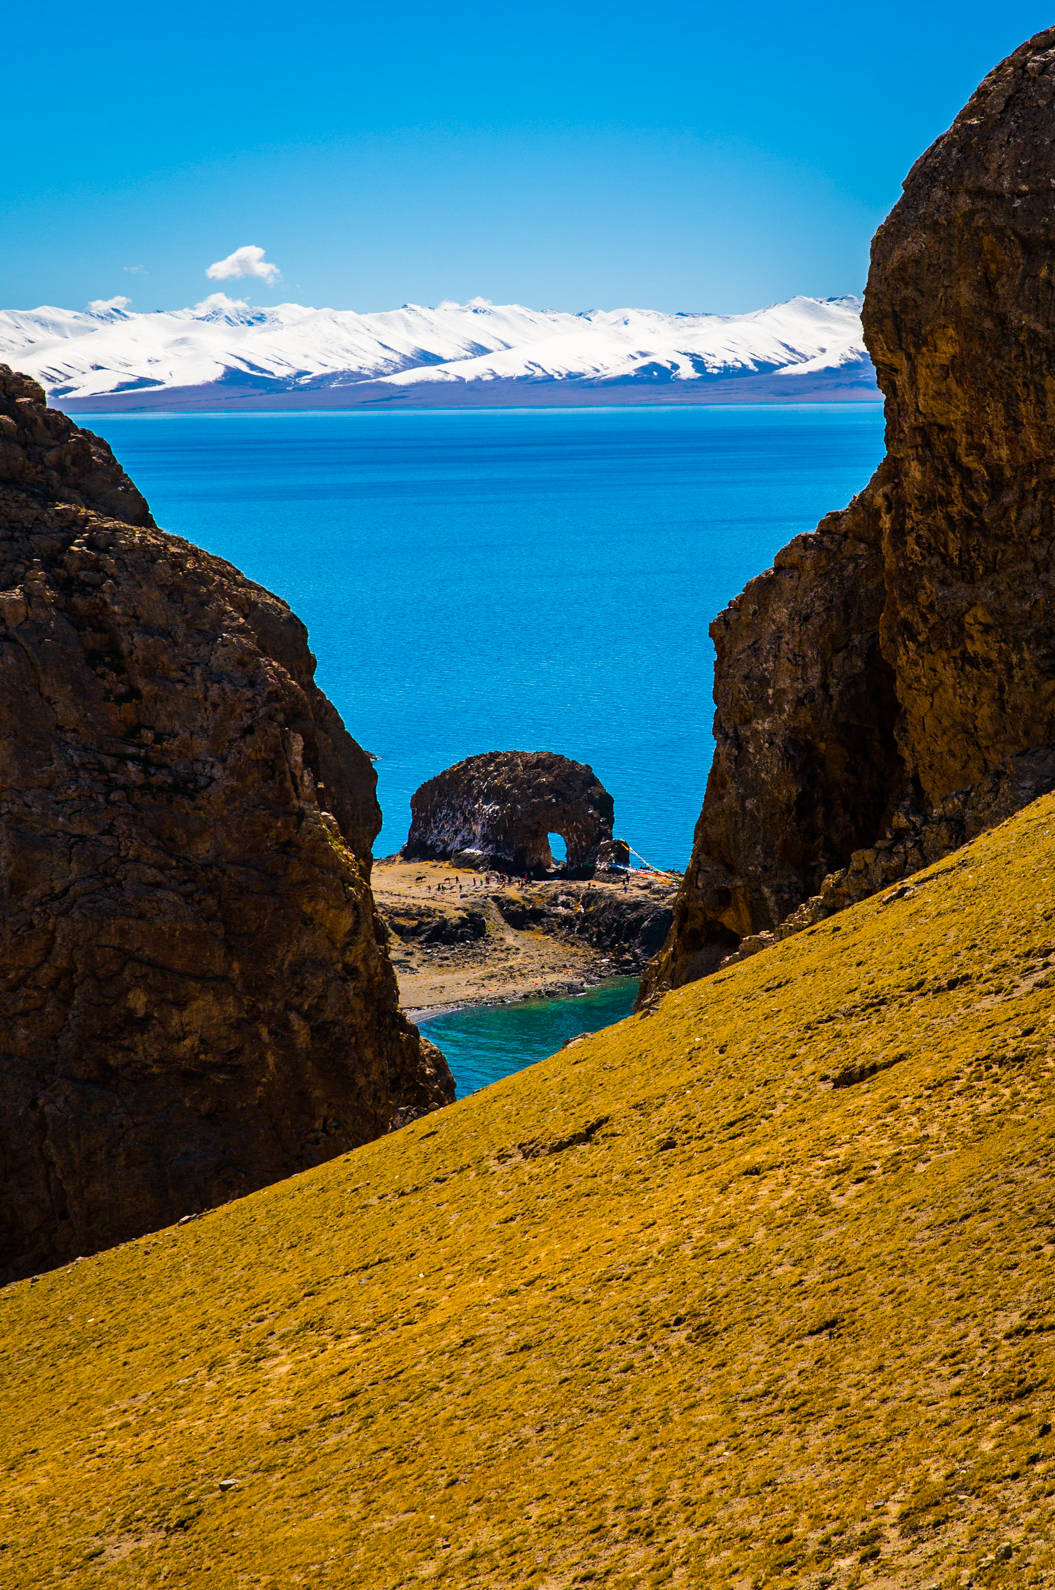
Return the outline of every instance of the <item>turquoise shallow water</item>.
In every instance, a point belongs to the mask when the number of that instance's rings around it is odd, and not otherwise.
[[[638,985],[635,979],[619,979],[572,999],[533,1000],[505,1006],[455,1011],[420,1023],[421,1031],[442,1050],[456,1079],[459,1098],[555,1052],[566,1041],[582,1032],[594,1032],[630,1015]]]
[[[289,600],[308,625],[320,679],[358,740],[378,755],[379,792],[385,819],[377,854],[397,850],[407,832],[410,794],[421,782],[465,755],[492,749],[549,748],[590,763],[614,796],[617,830],[657,866],[685,866],[711,757],[711,618],[789,540],[862,487],[882,452],[882,410],[868,405],[837,406],[83,416],[111,444],[149,500],[159,523],[225,557]]]

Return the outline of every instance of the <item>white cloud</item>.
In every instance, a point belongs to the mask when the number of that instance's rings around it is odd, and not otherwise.
[[[122,311],[126,309],[132,301],[128,296],[118,295],[108,300],[98,299],[90,301],[87,307],[89,312],[97,314],[103,314],[113,310]]]
[[[248,310],[250,306],[247,301],[233,298],[222,292],[216,292],[208,296],[193,306],[194,312],[204,314],[214,311],[222,311],[227,312]]]
[[[210,265],[205,273],[208,278],[215,280],[248,277],[259,278],[271,286],[281,277],[279,267],[265,259],[265,249],[256,245],[245,245],[233,251],[230,255]]]
[[[132,264],[126,265],[121,269],[126,273],[136,275],[147,275],[146,268],[141,264]]]

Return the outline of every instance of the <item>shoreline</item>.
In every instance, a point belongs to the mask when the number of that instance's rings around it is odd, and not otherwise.
[[[49,394],[49,403],[79,422],[112,417],[154,418],[176,416],[210,417],[266,415],[435,414],[554,412],[577,410],[718,408],[882,405],[883,399],[877,387],[866,382],[819,382],[790,389],[776,378],[731,376],[700,387],[688,382],[684,391],[666,382],[650,388],[636,383],[607,389],[546,383],[535,390],[528,384],[513,383],[499,401],[492,382],[477,392],[463,389],[453,393],[446,382],[437,393],[424,384],[410,396],[403,391],[369,391],[365,382],[356,398],[339,399],[342,393],[352,394],[357,388],[328,388],[315,393],[239,393],[229,389],[224,397],[206,388],[169,388],[165,397],[155,392],[153,404],[140,392],[114,392],[80,399]]]
[[[547,989],[537,989],[507,998],[488,997],[484,998],[465,997],[446,1004],[421,1007],[403,1007],[403,1012],[415,1025],[434,1020],[440,1017],[470,1010],[497,1009],[533,1002],[568,1001],[585,996],[618,982],[638,980],[638,974],[627,972],[607,976],[573,991],[554,991]]]
[[[677,883],[672,876],[649,873],[579,880],[556,873],[526,882],[472,871],[443,862],[406,862],[391,856],[375,863],[371,880],[376,902],[389,934],[389,954],[398,980],[400,1003],[411,1022],[425,1021],[462,1009],[503,1006],[533,1000],[571,999],[623,977],[638,978],[667,935]]]

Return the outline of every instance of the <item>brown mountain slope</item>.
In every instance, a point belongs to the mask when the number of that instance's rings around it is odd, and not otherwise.
[[[757,1587],[1047,1586],[1055,1576],[1055,1019],[1055,798],[1047,797],[907,883],[663,1001],[660,1006],[385,1139],[201,1218],[0,1292],[0,1584],[13,1587],[370,1587]]]
[[[975,784],[1010,755],[1055,742],[1055,422],[1052,409],[1055,143],[1055,28],[1022,46],[986,79],[951,127],[913,167],[897,205],[875,238],[863,314],[864,332],[886,400],[887,455],[870,484],[844,512],[829,515],[813,534],[797,538],[715,621],[715,758],[670,939],[646,978],[645,995],[711,972],[741,937],[774,928],[833,871],[884,834],[901,801],[931,811],[949,794]]]

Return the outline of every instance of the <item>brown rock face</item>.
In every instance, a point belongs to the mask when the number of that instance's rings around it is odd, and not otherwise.
[[[1055,30],[1048,30],[1020,49],[985,81],[953,126],[919,161],[907,180],[904,197],[876,237],[866,319],[868,341],[886,396],[891,490],[879,493],[886,593],[880,635],[895,675],[901,752],[927,803],[982,777],[1003,757],[1052,740],[1055,723],[1055,490]]]
[[[402,853],[406,860],[453,860],[458,865],[523,873],[548,869],[553,863],[548,833],[556,833],[565,839],[568,870],[590,869],[597,864],[602,845],[612,841],[613,800],[588,766],[551,752],[489,752],[464,760],[423,784],[411,798],[412,826]]]
[[[155,529],[145,503],[102,442],[46,408],[40,388],[0,366],[0,1214],[0,1278],[9,1279],[149,1230],[325,1159],[453,1097],[444,1061],[402,1016],[369,888],[370,848],[380,823],[371,764],[316,686],[304,628],[285,604],[214,557]]]
[[[929,879],[917,884],[912,875],[964,846],[987,829],[1004,822],[1033,801],[1055,789],[1055,747],[1039,747],[1005,760],[991,773],[967,788],[947,796],[930,812],[904,805],[894,815],[890,833],[868,848],[854,852],[848,866],[826,876],[818,894],[804,901],[774,929],[746,936],[722,965],[740,961],[898,883],[900,887],[890,890],[884,903],[892,902],[928,885]]]
[[[981,780],[1008,756],[1055,741],[1055,81],[1055,28],[1025,44],[987,78],[953,125],[912,169],[899,202],[875,239],[864,310],[865,337],[886,399],[887,457],[864,492],[811,535],[798,538],[715,622],[715,759],[671,935],[646,978],[644,997],[709,972],[745,936],[772,930],[834,870],[885,832],[901,801],[932,809],[945,796]]]

